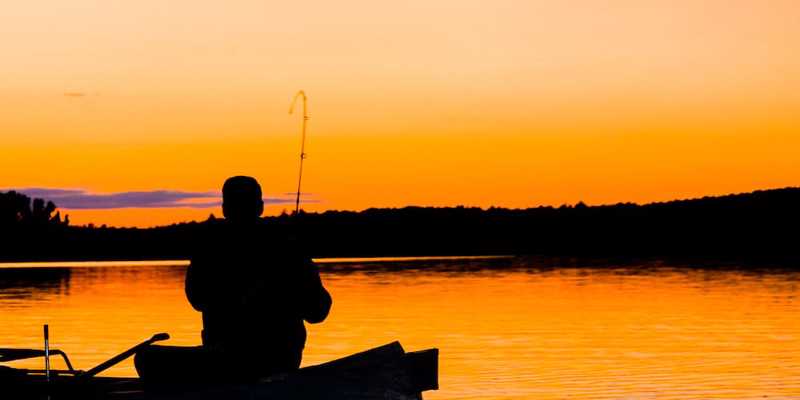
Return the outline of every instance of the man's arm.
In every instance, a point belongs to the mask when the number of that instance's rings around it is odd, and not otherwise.
[[[188,300],[194,309],[203,312],[206,308],[209,290],[208,285],[208,279],[205,275],[205,269],[203,264],[194,259],[193,259],[189,267],[188,266],[185,282],[185,292]]]
[[[301,311],[303,319],[310,323],[319,323],[325,320],[330,311],[332,303],[332,299],[329,293],[324,287],[321,281],[318,268],[310,259],[306,259],[301,266],[304,272],[303,281],[304,290],[302,291],[301,298],[302,307]]]

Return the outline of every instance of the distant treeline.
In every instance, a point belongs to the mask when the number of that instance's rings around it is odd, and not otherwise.
[[[320,213],[303,213],[297,218],[287,215],[264,218],[279,233],[295,236],[312,257],[398,256],[413,255],[483,255],[498,254],[616,258],[620,259],[653,258],[699,260],[720,260],[786,263],[800,261],[800,188],[786,188],[733,195],[641,205],[627,203],[599,206],[587,206],[582,203],[572,206],[519,209],[454,207],[450,208],[410,207],[395,209],[369,209],[361,212],[331,211]],[[182,259],[190,256],[200,234],[221,221],[215,219],[146,229],[99,227],[73,227],[62,221],[54,204],[12,192],[0,194],[0,260],[21,260]],[[264,252],[269,252],[271,243],[263,243]]]

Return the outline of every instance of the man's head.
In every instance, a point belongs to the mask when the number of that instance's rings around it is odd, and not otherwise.
[[[261,187],[254,178],[246,176],[235,176],[226,180],[223,186],[223,214],[228,221],[236,223],[256,221],[260,217],[263,212],[264,204],[263,204]]]

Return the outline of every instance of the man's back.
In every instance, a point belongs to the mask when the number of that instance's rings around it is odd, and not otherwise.
[[[286,350],[299,357],[304,345],[306,336],[303,320],[314,323],[320,322],[326,317],[331,305],[331,298],[322,286],[316,266],[296,251],[289,241],[266,233],[265,227],[260,223],[244,229],[221,224],[213,229],[211,236],[193,258],[186,277],[186,294],[193,307],[202,312],[204,325],[203,340],[205,346],[234,352],[245,351],[252,352],[254,347],[269,353]]]

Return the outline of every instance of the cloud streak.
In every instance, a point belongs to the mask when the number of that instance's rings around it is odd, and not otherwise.
[[[206,208],[217,207],[221,205],[220,192],[198,192],[165,190],[137,191],[97,194],[80,189],[36,188],[13,189],[31,197],[41,198],[52,201],[61,209],[110,209],[133,208]],[[264,197],[265,204],[290,204],[294,202],[294,198],[290,196]],[[314,199],[309,202],[316,202]]]

